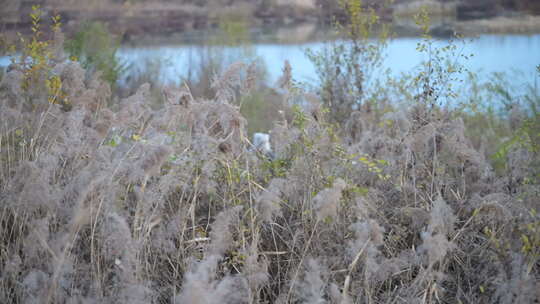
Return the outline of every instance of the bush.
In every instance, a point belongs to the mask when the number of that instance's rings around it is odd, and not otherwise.
[[[331,112],[331,116],[335,121],[344,122],[352,110],[357,109],[364,103],[366,95],[366,87],[372,79],[376,69],[381,65],[382,55],[389,33],[388,28],[381,23],[373,8],[365,8],[363,0],[345,0],[339,2],[348,20],[344,22],[336,22],[335,26],[340,39],[329,43],[320,51],[316,52],[308,49],[306,54],[314,65],[318,77],[320,88],[319,94],[324,104]],[[380,33],[374,37],[375,29],[380,26]],[[375,41],[370,40],[375,37]]]
[[[108,30],[105,24],[98,22],[87,22],[82,24],[79,30],[75,34],[73,38],[66,41],[65,48],[70,57],[80,62],[82,67],[90,71],[100,71],[103,77],[111,86],[115,86],[116,82],[127,67],[119,61],[116,55],[119,43]]]

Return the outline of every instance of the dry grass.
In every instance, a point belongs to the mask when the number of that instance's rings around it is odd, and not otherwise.
[[[487,19],[458,22],[456,25],[456,29],[460,32],[469,34],[490,33],[517,33],[521,34],[528,33],[538,33],[540,30],[540,16],[535,16],[526,15],[518,17],[498,17]]]
[[[289,74],[282,78],[284,102],[309,98],[314,107],[290,109],[292,114],[278,118],[271,132],[276,158],[272,160],[247,150],[246,121],[236,105],[253,85],[248,66],[236,63],[213,81],[214,99],[194,97],[187,86],[164,91],[164,105],[156,109],[149,106],[150,86],[144,83],[132,96],[113,103],[109,87],[94,75],[89,75],[74,62],[55,62],[51,68],[62,77],[63,88],[72,107],[65,108],[47,101],[46,91],[20,88],[24,67],[14,66],[0,81],[0,249],[0,302],[9,303],[460,303],[532,303],[539,300],[540,214],[537,173],[538,152],[519,145],[509,150],[506,169],[497,175],[484,153],[471,145],[460,112],[417,103],[399,108],[364,107],[351,113],[343,125],[330,124],[316,99],[293,87]]]

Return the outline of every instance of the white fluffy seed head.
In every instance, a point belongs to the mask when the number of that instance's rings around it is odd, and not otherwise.
[[[270,135],[265,133],[254,133],[253,138],[253,144],[255,148],[256,149],[263,153],[271,153],[272,151],[270,143]]]

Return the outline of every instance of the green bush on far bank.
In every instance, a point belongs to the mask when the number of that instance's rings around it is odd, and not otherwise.
[[[119,45],[119,43],[108,30],[105,24],[98,22],[85,22],[75,34],[72,39],[67,40],[65,44],[65,50],[72,58],[76,58],[81,64],[82,67],[91,71],[99,70],[102,74],[102,78],[114,86],[119,77],[125,71],[126,66],[120,62],[116,55]]]

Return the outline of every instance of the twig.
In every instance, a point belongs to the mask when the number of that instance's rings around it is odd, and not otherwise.
[[[345,280],[342,293],[342,299],[341,303],[344,303],[344,300],[348,293],[348,292],[350,285],[352,274],[357,264],[365,249],[369,243],[368,239],[359,251],[349,266],[348,273]]]

